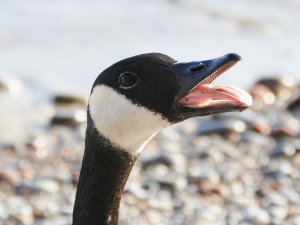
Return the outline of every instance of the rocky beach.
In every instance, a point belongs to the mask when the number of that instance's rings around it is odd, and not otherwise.
[[[253,107],[241,113],[229,113],[215,116],[192,119],[162,131],[148,144],[136,163],[123,194],[120,212],[120,224],[127,225],[151,224],[190,225],[204,224],[225,225],[300,225],[300,219],[300,97],[300,86],[296,79],[290,76],[278,78],[269,77],[260,79],[251,86],[249,90],[254,100]],[[0,102],[6,106],[2,113],[12,112],[8,117],[1,115],[0,170],[0,224],[11,225],[46,225],[50,224],[61,225],[71,224],[72,210],[84,146],[86,98],[80,96],[52,93],[36,89],[32,82],[15,77],[0,80]]]

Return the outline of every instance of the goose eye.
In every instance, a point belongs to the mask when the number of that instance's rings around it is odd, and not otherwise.
[[[138,82],[138,78],[134,73],[130,72],[126,72],[122,73],[119,77],[119,79],[120,87],[124,89],[128,89],[134,87],[137,83]]]

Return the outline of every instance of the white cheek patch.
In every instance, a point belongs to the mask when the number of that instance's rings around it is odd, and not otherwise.
[[[105,85],[99,85],[94,88],[89,100],[89,107],[90,113],[98,132],[111,141],[111,143],[118,146],[132,154],[136,154],[140,153],[147,142],[160,130],[171,125],[168,121],[164,120],[161,115],[155,113],[141,106],[134,104],[123,95],[118,93],[111,88]]]

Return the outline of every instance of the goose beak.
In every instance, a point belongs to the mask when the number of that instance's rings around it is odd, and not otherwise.
[[[211,85],[211,82],[234,65],[241,60],[240,56],[234,53],[230,53],[221,57],[210,60],[185,63],[176,63],[171,66],[171,70],[179,76],[179,89],[175,98],[176,108],[185,119],[190,117],[206,115],[232,111],[241,111],[252,105],[252,97],[247,93],[239,88],[226,85],[222,86],[217,86]]]

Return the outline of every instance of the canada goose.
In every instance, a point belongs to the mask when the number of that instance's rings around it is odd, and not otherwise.
[[[103,71],[94,82],[89,100],[87,115],[87,123],[85,149],[73,213],[73,225],[118,225],[118,212],[122,192],[135,161],[145,145],[158,131],[171,125],[192,117],[246,109],[252,102],[251,97],[245,92],[232,86],[217,86],[209,85],[212,81],[240,60],[239,56],[233,53],[211,60],[180,63],[168,56],[158,53],[152,53],[135,56],[121,61]]]

